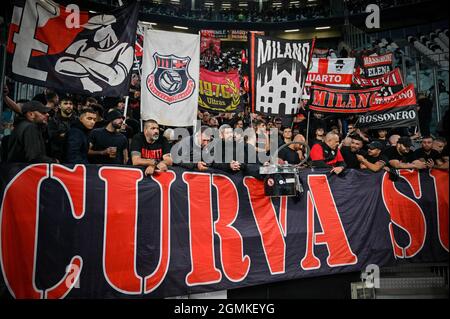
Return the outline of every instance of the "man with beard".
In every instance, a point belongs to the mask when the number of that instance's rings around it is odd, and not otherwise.
[[[360,163],[360,168],[363,170],[369,170],[373,172],[378,172],[382,170],[387,164],[388,160],[382,153],[384,146],[382,142],[378,141],[374,141],[368,145],[368,153],[366,157],[360,154],[355,155]]]
[[[303,145],[299,144],[290,144],[290,145],[282,149],[281,150],[278,154],[278,158],[287,164],[297,165],[301,163],[305,158],[305,151]],[[307,141],[306,140],[303,135],[299,134],[294,137],[294,140],[291,142],[300,143],[304,143]]]
[[[440,167],[448,169],[449,163],[449,154],[447,142],[445,138],[441,137],[437,137],[433,142],[433,149],[439,153],[441,155],[444,162],[444,166],[447,166],[445,167]]]
[[[131,154],[132,164],[136,166],[146,166],[145,173],[146,176],[153,175],[156,169],[163,172],[168,170],[168,167],[172,165],[172,159],[170,153],[170,147],[167,141],[160,133],[158,123],[154,120],[149,120],[144,123],[144,132],[136,135],[134,137],[131,144]]]
[[[237,152],[239,151],[237,148],[237,144],[234,140],[234,133],[232,128],[227,124],[223,124],[219,129],[219,138],[215,138],[211,144],[209,149],[214,157],[214,162],[210,166],[230,173],[239,171],[241,168],[241,163],[237,159]]]
[[[431,168],[440,168],[444,165],[444,161],[440,153],[433,149],[433,139],[430,135],[422,138],[421,147],[414,152],[415,159],[425,163]]]
[[[66,141],[66,134],[69,130],[72,124],[76,121],[76,117],[73,112],[74,106],[72,99],[68,97],[62,97],[61,100],[59,110],[54,117],[49,120],[48,127],[48,132],[50,151],[51,155],[62,162],[64,150],[64,145]]]
[[[105,120],[108,124],[104,128],[94,129],[91,133],[89,139],[89,150],[88,154],[90,157],[90,162],[97,164],[116,164],[123,165],[128,163],[128,140],[120,131],[125,118],[120,111],[112,109],[105,115]]]
[[[192,170],[196,169],[200,171],[207,171],[213,162],[205,163],[204,155],[209,149],[209,145],[212,141],[212,129],[207,126],[201,126],[200,131],[196,132],[190,136],[186,136],[171,149],[171,153],[175,164],[179,166],[187,169]]]
[[[48,112],[51,110],[38,101],[31,101],[24,104],[21,108],[22,116],[18,121],[11,135],[9,142],[9,150],[7,162],[12,163],[55,163],[58,161],[46,155],[46,149],[44,139],[42,133],[42,128],[46,126],[48,122]]]
[[[351,142],[350,146],[344,146],[341,148],[341,152],[344,158],[346,165],[347,168],[354,169],[360,169],[360,163],[358,160],[357,155],[360,154],[362,149],[364,145],[362,138],[358,135],[352,135],[351,138]]]
[[[89,144],[88,136],[90,132],[93,128],[95,124],[96,120],[96,115],[95,111],[91,108],[82,109],[78,120],[73,124],[67,134],[66,150],[65,157],[65,162],[71,164],[89,164],[88,158]]]
[[[386,150],[384,154],[387,158],[389,162],[388,163],[391,168],[398,169],[424,169],[429,166],[424,162],[419,161],[415,160],[415,156],[411,150],[412,143],[410,138],[405,136],[400,138],[396,144],[396,146],[392,146]]]

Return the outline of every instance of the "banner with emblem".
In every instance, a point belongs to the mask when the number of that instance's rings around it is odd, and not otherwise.
[[[201,68],[200,73],[200,79],[198,103],[200,109],[204,111],[219,113],[241,112],[240,85],[240,79],[238,71],[228,73],[224,72],[212,72],[205,69]]]
[[[198,97],[200,58],[200,35],[153,30],[147,30],[144,37],[144,58],[142,71],[141,92],[141,116],[142,120],[154,119],[160,124],[168,126],[192,126],[196,118]]]
[[[250,60],[251,104],[253,112],[258,112],[273,116],[292,116],[297,113],[303,90],[305,83],[314,44],[314,40],[310,41],[286,40],[261,36],[252,32],[250,39]]]
[[[350,87],[352,83],[352,77],[354,72],[355,60],[354,58],[335,58],[331,59],[321,58],[313,58],[307,77],[305,85],[305,89],[303,95],[303,99],[309,99],[310,96],[309,91],[312,82],[333,86],[342,87]]]
[[[94,95],[111,96],[127,95],[134,57],[134,48],[139,8],[137,2],[133,1],[126,6],[118,8],[107,13],[96,13],[84,11],[75,11],[71,8],[60,5],[52,1],[24,0],[18,0],[14,4],[7,45],[7,74],[18,81],[51,88],[65,92]]]

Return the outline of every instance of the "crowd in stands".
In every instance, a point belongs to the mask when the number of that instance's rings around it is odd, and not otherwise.
[[[448,110],[433,137],[430,128],[433,103],[427,92],[419,92],[418,97],[420,128],[396,128],[373,131],[358,129],[356,118],[325,118],[322,114],[311,112],[309,125],[307,107],[302,107],[292,121],[280,118],[251,113],[248,107],[248,95],[241,84],[241,92],[244,108],[241,112],[216,114],[198,111],[198,119],[201,123],[200,133],[191,132],[190,138],[180,141],[172,128],[164,127],[154,121],[140,122],[140,78],[136,73],[131,79],[128,108],[125,115],[125,100],[121,98],[97,98],[67,94],[46,89],[29,101],[12,101],[8,85],[4,86],[3,95],[5,110],[2,115],[1,162],[40,162],[77,164],[107,164],[144,166],[149,176],[156,170],[166,171],[172,164],[203,171],[211,167],[231,172],[242,171],[257,177],[258,166],[266,164],[266,160],[251,164],[246,155],[250,150],[268,156],[270,141],[276,138],[278,147],[294,142],[308,143],[310,152],[298,144],[288,145],[278,155],[279,161],[321,168],[328,168],[338,174],[347,169],[364,169],[374,171],[385,169],[413,168],[417,169],[434,168],[448,169],[448,146],[444,137],[448,134]],[[238,144],[244,146],[244,156],[240,157],[234,152],[230,159],[209,163],[194,160],[191,154],[176,163],[170,154],[175,145],[198,146],[202,150],[218,143],[224,147],[231,144],[235,150]],[[215,72],[237,70],[243,79],[247,64],[240,49],[228,49],[217,54],[201,56],[201,66]],[[402,65],[403,52],[391,39],[382,39],[374,42],[371,47],[360,53],[366,55],[393,52],[397,58],[394,64]],[[330,49],[327,54],[330,58],[360,57],[356,51],[343,47],[339,51]],[[269,134],[271,128],[277,128],[279,135],[275,137]]]
[[[145,121],[141,130],[131,111],[126,118],[123,113],[124,101],[119,99],[111,103],[107,100],[100,101],[89,97],[81,101],[72,96],[58,94],[49,90],[29,101],[21,101],[17,103],[8,97],[8,89],[4,89],[4,103],[16,113],[10,134],[2,138],[2,162],[87,164],[132,165],[144,167],[146,175],[152,175],[156,171],[165,171],[173,165],[206,172],[211,168],[220,169],[231,173],[240,171],[259,178],[258,168],[269,161],[258,155],[255,162],[247,155],[253,153],[271,156],[268,152],[271,139],[276,139],[277,147],[294,142],[305,143],[288,145],[278,155],[278,163],[302,164],[306,167],[326,168],[339,175],[349,169],[361,169],[376,172],[386,168],[394,178],[396,169],[422,169],[431,168],[448,169],[449,158],[447,142],[444,137],[421,136],[415,135],[407,129],[397,129],[369,131],[357,128],[355,119],[325,119],[319,114],[314,114],[311,118],[308,132],[306,122],[306,114],[304,110],[296,116],[292,125],[284,126],[283,119],[266,117],[261,114],[250,113],[248,109],[237,114],[227,113],[214,115],[207,112],[197,112],[202,129],[179,141],[172,128],[164,128],[153,120]],[[207,162],[195,157],[193,151],[197,147],[203,151],[213,146],[226,150],[227,145],[233,150],[231,154],[225,154],[218,160]],[[174,147],[192,150],[187,154],[183,154],[174,162]],[[236,152],[240,144],[244,152],[242,157]],[[278,134],[274,135],[269,130],[277,128]],[[306,146],[307,141],[310,148],[310,153]]]
[[[368,5],[373,4],[377,5],[382,9],[387,9],[405,5],[409,5],[421,2],[424,0],[389,0],[391,1],[385,0],[346,0],[346,5],[348,10],[351,15],[360,13],[365,12]]]
[[[182,5],[166,4],[161,3],[145,2],[143,8],[145,13],[199,20],[233,22],[273,22],[300,21],[324,18],[328,18],[333,16],[342,16],[344,13],[332,13],[329,1],[323,1],[313,5],[305,3],[291,5],[288,7],[267,7],[260,11],[257,5],[250,7],[237,7],[223,8],[217,11],[212,6],[199,9],[191,10],[190,6],[186,7]],[[382,9],[386,9],[394,7],[422,2],[424,0],[397,0],[393,1],[381,0],[354,0],[345,2],[349,15],[364,13],[368,4],[376,4]]]
[[[329,6],[305,6],[301,7],[295,5],[288,9],[280,8],[269,8],[261,11],[257,10],[250,10],[246,8],[236,8],[222,9],[216,12],[212,7],[193,10],[179,6],[168,4],[144,3],[143,11],[147,13],[197,20],[232,22],[279,22],[325,18],[330,17],[330,10]]]

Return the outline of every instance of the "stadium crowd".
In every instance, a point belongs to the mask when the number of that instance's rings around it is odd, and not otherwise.
[[[250,113],[248,109],[237,114],[225,113],[214,115],[207,112],[198,111],[198,119],[201,123],[201,129],[180,141],[173,128],[165,128],[152,120],[144,122],[142,132],[132,109],[125,118],[123,113],[125,104],[123,99],[99,101],[91,97],[81,100],[69,95],[61,95],[49,90],[29,101],[14,101],[8,97],[9,89],[5,88],[3,97],[6,105],[16,113],[13,124],[9,128],[9,134],[4,134],[1,144],[2,162],[34,163],[39,162],[77,164],[107,164],[144,166],[148,176],[156,170],[165,171],[173,165],[206,172],[210,167],[232,172],[240,171],[258,177],[258,167],[265,164],[268,160],[251,161],[247,155],[251,151],[269,156],[268,152],[271,139],[275,139],[278,147],[293,142],[309,142],[310,152],[301,144],[291,144],[278,154],[278,163],[301,164],[311,167],[326,168],[338,174],[347,169],[362,169],[375,171],[386,169],[392,172],[400,168],[419,169],[433,168],[448,169],[449,158],[447,142],[444,137],[420,136],[413,130],[398,129],[370,131],[357,128],[355,119],[326,119],[316,112],[312,114],[308,131],[306,110],[302,110],[294,119],[292,125],[285,126],[282,118],[270,118],[260,114]],[[232,153],[208,163],[201,158],[195,159],[192,152],[174,163],[173,150],[176,145],[192,150],[197,146],[203,151],[213,146],[226,150],[227,145],[231,147]],[[236,150],[243,146],[244,156],[239,157]],[[270,129],[277,129],[278,135],[271,134]]]
[[[293,144],[286,147],[278,154],[279,163],[300,164],[312,167],[328,168],[335,173],[340,173],[345,169],[364,169],[374,171],[385,169],[392,171],[402,168],[420,169],[431,168],[448,169],[448,149],[445,137],[448,133],[448,110],[439,126],[435,136],[431,135],[430,125],[433,102],[428,92],[419,92],[418,99],[420,127],[383,129],[374,131],[358,129],[356,117],[338,118],[308,111],[307,102],[303,101],[298,114],[292,119],[267,116],[250,112],[248,95],[243,80],[247,68],[245,56],[240,49],[230,49],[211,56],[201,55],[201,66],[215,72],[237,70],[241,77],[241,98],[244,107],[240,112],[215,114],[198,109],[199,132],[192,132],[190,137],[181,142],[173,128],[164,127],[152,120],[140,123],[140,78],[135,73],[131,78],[128,106],[123,98],[98,98],[66,94],[46,89],[29,101],[24,100],[14,101],[10,98],[10,89],[7,84],[3,90],[3,99],[7,109],[2,115],[1,161],[29,163],[40,162],[76,164],[107,164],[144,166],[149,176],[156,170],[166,171],[171,165],[179,165],[190,169],[207,170],[211,167],[230,171],[244,171],[257,177],[257,165],[264,165],[273,153],[268,153],[271,141],[276,140],[276,145],[280,147],[291,142],[300,142],[309,144],[310,152],[303,146]],[[181,143],[192,150],[196,145],[205,150],[214,146],[223,148],[227,146],[233,151],[230,156],[207,163],[199,159],[194,160],[191,155],[174,161],[171,155],[174,146]],[[364,54],[395,52],[401,58],[398,46],[389,39],[373,42],[373,47],[359,53]],[[344,47],[340,51],[328,50],[327,57],[360,57],[356,52]],[[265,155],[252,163],[248,155],[252,152]],[[244,155],[235,153],[239,146],[243,146]],[[270,129],[277,129],[277,135],[270,134]],[[398,58],[395,64],[402,65]]]
[[[223,6],[221,10],[214,10],[212,6],[199,9],[192,10],[190,6],[183,5],[169,4],[154,2],[148,2],[144,3],[144,12],[151,14],[185,18],[187,19],[213,21],[236,22],[275,22],[298,21],[326,18],[334,16],[342,16],[344,12],[332,12],[331,6],[329,1],[322,1],[312,5],[306,2],[291,4],[289,7],[269,6],[259,10],[258,3],[254,3],[254,6],[236,8],[236,7],[225,8]],[[349,14],[354,15],[364,13],[368,4],[377,4],[381,9],[385,9],[422,2],[424,0],[398,0],[392,1],[380,0],[376,1],[360,0],[355,1],[346,1],[346,7]]]

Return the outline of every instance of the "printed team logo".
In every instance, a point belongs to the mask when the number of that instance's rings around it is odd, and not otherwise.
[[[190,97],[194,91],[195,87],[195,80],[188,74],[188,69],[191,58],[189,57],[180,57],[173,55],[166,56],[155,53],[153,57],[155,64],[155,68],[147,78],[147,87],[151,94],[160,100],[170,105],[184,100]]]

